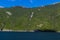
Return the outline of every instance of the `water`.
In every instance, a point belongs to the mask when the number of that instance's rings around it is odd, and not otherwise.
[[[28,8],[41,6],[43,5],[43,6],[52,4],[58,2],[60,2],[60,0],[37,0],[39,1],[35,0],[0,0],[0,6],[3,7],[1,6],[6,7],[17,6],[21,6],[28,7]]]
[[[25,32],[0,32],[0,40],[60,40],[60,33],[48,32],[32,32],[34,33],[29,32],[23,33]]]

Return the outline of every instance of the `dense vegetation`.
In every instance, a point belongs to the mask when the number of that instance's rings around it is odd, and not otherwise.
[[[50,5],[42,7],[29,8],[17,7],[19,6],[8,8],[0,8],[0,28],[1,30],[5,29],[18,30],[33,30],[38,29],[43,30],[47,29],[60,31],[60,3],[52,5]],[[5,12],[10,12],[12,14],[10,15],[9,15]],[[30,17],[32,14],[33,13],[34,13],[31,19],[31,17]]]

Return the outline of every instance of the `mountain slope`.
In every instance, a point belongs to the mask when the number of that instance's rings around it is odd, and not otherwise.
[[[30,8],[17,7],[19,6],[15,7],[7,8],[0,8],[0,28],[1,30],[5,29],[18,30],[33,30],[38,29],[43,30],[47,29],[51,30],[55,30],[60,31],[60,3],[52,5],[50,5],[42,7]]]

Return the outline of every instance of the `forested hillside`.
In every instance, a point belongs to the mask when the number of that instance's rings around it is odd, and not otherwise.
[[[1,30],[5,29],[16,30],[36,30],[34,29],[46,30],[44,29],[55,30],[60,31],[60,3],[52,5],[51,5],[39,7],[31,8],[25,8],[17,6],[16,7],[6,8],[0,8],[0,28]]]

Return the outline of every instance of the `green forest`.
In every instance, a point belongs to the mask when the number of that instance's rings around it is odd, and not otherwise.
[[[43,30],[47,29],[52,30],[60,31],[60,3],[52,5],[51,5],[39,7],[30,8],[26,8],[17,6],[9,8],[0,8],[0,30],[6,29],[15,30],[33,30],[38,29]]]

